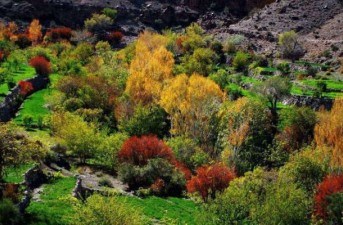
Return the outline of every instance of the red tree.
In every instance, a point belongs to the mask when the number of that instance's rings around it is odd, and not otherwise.
[[[52,71],[51,64],[45,57],[41,56],[37,56],[33,58],[29,61],[29,63],[30,65],[35,68],[36,71],[39,75],[44,76],[48,76]]]
[[[118,31],[115,31],[110,33],[106,36],[108,37],[106,38],[109,43],[114,44],[119,44],[123,38],[124,36],[122,32]]]
[[[155,136],[143,136],[139,138],[137,136],[133,136],[126,141],[118,155],[120,161],[128,163],[135,165],[142,166],[146,165],[149,159],[158,158],[162,158],[167,160],[172,163],[175,159],[172,150],[161,140],[160,140]]]
[[[55,42],[62,39],[70,41],[69,40],[71,39],[72,35],[72,29],[65,27],[61,27],[59,28],[53,28],[47,31],[46,36],[49,40]]]
[[[20,81],[19,84],[20,90],[20,94],[23,96],[25,96],[33,90],[33,87],[31,82],[25,81]]]
[[[216,192],[221,191],[228,187],[230,181],[236,177],[235,173],[227,167],[221,163],[218,163],[213,165],[200,167],[197,170],[197,176],[192,177],[192,178],[187,184],[187,188],[188,192],[192,193],[197,192],[201,195],[202,199],[206,202],[210,194],[213,199],[215,196]]]
[[[317,190],[315,197],[315,214],[320,217],[324,219],[328,217],[327,208],[328,204],[327,197],[336,193],[339,193],[343,192],[343,174],[339,175],[330,175],[326,177],[323,181],[323,182],[318,185]]]

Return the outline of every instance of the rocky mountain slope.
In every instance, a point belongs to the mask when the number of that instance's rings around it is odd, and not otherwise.
[[[301,36],[300,38],[307,52],[307,57],[317,57],[334,43],[338,49],[342,50],[343,38],[343,2],[339,0],[277,0],[276,2],[266,6],[262,9],[235,24],[217,29],[211,31],[220,37],[224,38],[231,34],[241,34],[249,38],[255,46],[257,50],[272,54],[276,48],[276,41],[279,34],[286,31],[294,30]],[[338,57],[340,51],[336,51]]]
[[[276,0],[232,0],[228,1],[222,0],[173,0],[169,1],[165,0],[152,0],[150,1],[144,0],[76,0],[0,0],[0,14],[3,19],[12,20],[30,21],[34,18],[38,18],[47,26],[57,24],[75,28],[83,26],[83,21],[93,13],[99,11],[105,7],[109,7],[117,9],[119,13],[117,22],[122,27],[124,31],[135,33],[146,27],[161,28],[181,25],[184,26],[200,18],[210,10],[213,10],[213,15],[219,15],[227,18],[241,18],[253,9],[257,7],[261,7]],[[227,25],[238,21],[230,19]]]

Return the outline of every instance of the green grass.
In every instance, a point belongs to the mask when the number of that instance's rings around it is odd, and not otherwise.
[[[29,96],[23,103],[22,108],[19,112],[19,114],[14,120],[17,124],[22,125],[23,119],[26,115],[29,115],[33,117],[33,123],[36,124],[38,120],[39,117],[43,117],[47,116],[50,112],[49,111],[46,107],[46,99],[47,97],[52,95],[56,90],[52,88],[48,88],[36,92]],[[55,84],[61,76],[57,74],[52,74],[51,76],[50,74],[51,85]]]
[[[328,91],[327,92],[323,92],[322,95],[324,97],[333,98],[342,97],[343,95],[343,82],[339,81],[327,80],[320,80],[327,84]],[[300,95],[313,96],[315,93],[316,83],[320,81],[318,80],[308,79],[310,80],[304,80],[300,82],[305,86],[311,87],[314,90],[309,90],[303,91],[300,85],[293,85],[291,91],[292,95]]]
[[[73,217],[74,211],[71,201],[67,200],[71,195],[76,182],[76,177],[64,177],[57,180],[49,184],[43,185],[43,192],[40,197],[42,201],[38,202],[32,202],[26,210],[28,218],[30,222],[27,224],[36,225],[58,225],[69,224]]]
[[[327,88],[330,89],[343,91],[343,82],[341,81],[325,80],[318,80],[311,79],[307,80],[304,80],[302,83],[306,85],[313,86],[311,87],[316,87],[317,83],[320,82],[325,82],[327,84]]]
[[[23,65],[18,72],[16,72],[9,75],[14,78],[14,82],[18,83],[19,81],[27,79],[32,77],[36,74],[34,68],[30,67],[27,65]],[[0,85],[0,101],[2,101],[5,95],[7,95],[9,91],[7,83],[4,83]]]
[[[122,196],[117,199],[124,201],[129,205],[133,207],[141,209],[145,216],[149,218],[158,220],[165,219],[174,221],[178,224],[187,225],[191,225],[195,224],[194,218],[195,218],[198,212],[198,208],[194,202],[190,200],[172,197],[168,198],[150,197],[142,199],[134,197],[124,197]]]
[[[17,167],[10,167],[5,169],[5,173],[6,173],[4,177],[4,181],[8,183],[22,183],[20,182],[24,181],[24,174],[31,168],[35,166],[35,164],[33,163],[27,163],[29,164],[24,164]]]

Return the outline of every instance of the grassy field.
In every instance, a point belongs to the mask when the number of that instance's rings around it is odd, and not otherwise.
[[[170,220],[178,224],[187,225],[191,225],[195,224],[194,218],[198,212],[197,206],[193,201],[185,199],[177,198],[168,198],[150,197],[143,199],[132,197],[117,197],[133,207],[141,209],[145,215],[149,218],[159,220]]]
[[[37,225],[59,225],[68,224],[72,219],[74,212],[72,204],[68,199],[71,195],[76,182],[76,177],[65,177],[56,180],[51,183],[43,185],[43,192],[40,197],[42,201],[36,202],[32,202],[26,211],[28,215],[29,222],[26,224]]]
[[[22,121],[25,116],[29,115],[33,117],[33,123],[37,123],[38,118],[40,117],[44,117],[49,114],[49,111],[46,106],[46,98],[52,95],[56,90],[52,88],[48,88],[36,92],[27,98],[24,102],[22,106],[22,108],[19,112],[19,114],[14,120],[17,124],[22,125]],[[52,86],[57,82],[60,77],[58,74],[51,74],[50,76],[51,84]]]
[[[24,164],[17,167],[12,167],[6,168],[5,172],[4,181],[8,183],[21,183],[24,179],[24,175],[30,168],[34,167],[35,164],[33,163],[27,163],[29,164]]]
[[[34,68],[30,67],[26,65],[23,65],[18,72],[9,75],[14,78],[14,82],[18,83],[19,81],[27,79],[32,77],[36,74]],[[4,97],[9,91],[7,83],[5,83],[0,85],[0,101],[2,101]]]

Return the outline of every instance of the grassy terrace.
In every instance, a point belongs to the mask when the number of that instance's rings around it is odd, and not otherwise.
[[[14,82],[18,83],[20,80],[24,80],[32,77],[35,75],[35,71],[33,68],[26,65],[22,65],[19,71],[11,74],[9,75],[12,76],[14,80]],[[0,85],[0,102],[2,101],[4,97],[8,94],[9,91],[7,83],[5,83]]]
[[[71,194],[76,182],[76,177],[64,177],[56,180],[51,183],[43,185],[43,192],[40,196],[40,201],[36,202],[32,202],[26,211],[28,214],[29,220],[27,224],[36,225],[59,225],[68,224],[72,219],[74,212],[72,204],[68,199],[71,195]]]
[[[191,225],[195,224],[194,218],[195,218],[198,211],[196,204],[190,200],[178,198],[168,198],[150,197],[143,199],[138,198],[134,197],[124,197],[122,196],[117,198],[126,202],[126,204],[130,205],[134,207],[142,210],[145,216],[152,219],[161,220],[170,220],[178,224],[187,225]]]
[[[14,120],[16,123],[21,125],[22,123],[23,118],[27,115],[29,115],[33,117],[33,123],[37,123],[37,121],[39,117],[43,117],[49,114],[49,110],[46,107],[46,99],[47,97],[52,95],[56,90],[55,89],[50,87],[51,88],[44,89],[36,92],[27,98],[24,102],[22,106],[22,108],[19,112],[19,114]],[[60,75],[56,74],[51,74],[50,77],[51,82],[51,86],[52,86],[57,82],[60,77]]]
[[[25,164],[18,166],[20,167],[12,167],[6,168],[6,173],[4,177],[4,181],[8,183],[20,183],[24,180],[24,176],[25,172],[26,172],[31,168],[35,166],[35,164],[33,163],[27,163],[29,164]]]

